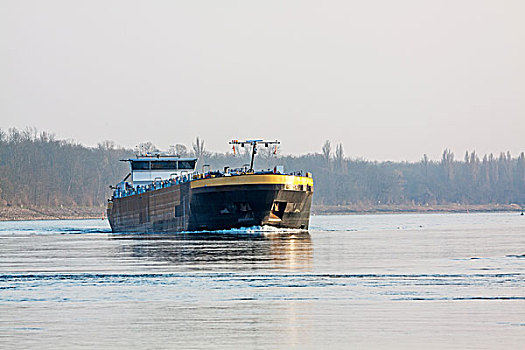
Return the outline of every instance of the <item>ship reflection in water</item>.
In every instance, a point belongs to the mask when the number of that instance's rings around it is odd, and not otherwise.
[[[313,253],[312,243],[310,235],[307,231],[293,231],[273,232],[257,231],[253,232],[233,231],[226,234],[211,232],[201,233],[147,234],[113,235],[110,239],[119,240],[127,240],[126,244],[120,245],[121,254],[140,259],[157,263],[164,263],[172,267],[178,266],[186,270],[216,270],[279,269],[309,271],[312,265]]]

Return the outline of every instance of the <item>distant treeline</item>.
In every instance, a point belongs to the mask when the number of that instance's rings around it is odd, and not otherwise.
[[[440,161],[431,161],[425,154],[420,162],[377,162],[345,157],[341,143],[333,151],[331,143],[327,141],[319,153],[296,156],[281,156],[278,149],[261,147],[256,159],[256,169],[271,169],[276,165],[283,165],[286,171],[309,171],[314,174],[315,188],[314,203],[330,205],[365,204],[448,204],[452,203],[469,204],[525,204],[525,157],[524,152],[513,158],[509,152],[480,157],[474,151],[466,152],[462,160],[457,160],[451,150],[445,150]],[[0,205],[89,206],[102,205],[110,194],[109,186],[122,180],[129,172],[128,164],[119,160],[135,155],[135,151],[118,147],[111,141],[103,141],[96,147],[87,147],[70,140],[59,140],[52,134],[29,128],[22,130],[14,129],[0,130]],[[180,144],[174,145],[170,151],[181,156],[194,156],[199,158],[199,171],[206,164],[212,169],[221,169],[225,166],[242,167],[249,162],[249,147],[239,148],[229,153],[212,153],[207,151],[203,140],[198,138],[190,148]],[[151,142],[140,144],[141,151],[157,151]]]
[[[88,206],[102,205],[110,192],[108,186],[121,180],[128,172],[128,165],[118,160],[127,157],[133,153],[128,150],[117,148],[110,142],[104,142],[95,148],[90,148],[71,141],[57,140],[54,135],[46,132],[38,132],[34,129],[28,128],[24,130],[12,129],[6,131],[0,130],[0,204],[9,205]]]

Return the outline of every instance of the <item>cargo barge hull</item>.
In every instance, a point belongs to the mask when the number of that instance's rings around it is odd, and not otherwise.
[[[107,214],[113,232],[167,232],[224,230],[257,226],[272,226],[280,228],[301,229],[308,229],[311,203],[313,194],[313,178],[290,175],[252,175],[203,179],[197,180],[126,197],[113,199],[108,205]]]

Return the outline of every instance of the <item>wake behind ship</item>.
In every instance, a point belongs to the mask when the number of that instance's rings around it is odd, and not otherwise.
[[[266,171],[253,171],[253,163],[258,144],[263,144],[267,147],[278,142],[257,140],[238,141],[234,140],[229,144],[253,147],[250,168],[219,171],[195,172],[196,159],[156,154],[145,154],[132,159],[126,159],[130,164],[131,173],[114,188],[113,197],[108,201],[107,214],[113,232],[170,232],[212,230],[223,230],[264,225],[282,228],[308,229],[313,191],[313,179],[310,173],[286,173],[279,167]]]

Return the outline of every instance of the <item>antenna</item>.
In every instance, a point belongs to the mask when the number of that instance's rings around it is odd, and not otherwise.
[[[276,145],[280,144],[280,142],[276,140],[275,141],[253,140],[240,141],[238,140],[233,140],[229,142],[229,144],[234,145],[241,145],[243,148],[245,144],[250,145],[252,146],[252,150],[250,167],[249,171],[251,172],[255,171],[253,167],[255,154],[257,153],[257,145],[263,143],[264,143],[265,147],[267,147],[270,145]]]

